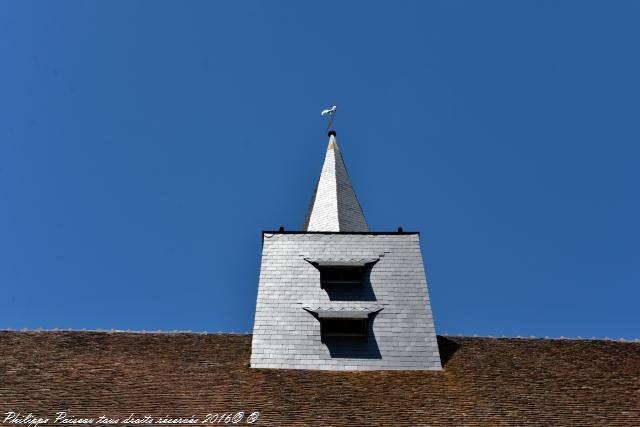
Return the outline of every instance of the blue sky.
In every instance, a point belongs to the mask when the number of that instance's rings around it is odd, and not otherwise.
[[[38,2],[0,2],[0,289],[2,296],[0,328],[44,328],[227,331],[251,331],[263,229],[300,229],[320,169],[327,141],[320,109],[338,103],[337,137],[370,227],[376,231],[420,230],[437,332],[453,334],[640,338],[640,226],[640,145],[640,3],[629,1],[304,2],[193,1],[187,2]]]

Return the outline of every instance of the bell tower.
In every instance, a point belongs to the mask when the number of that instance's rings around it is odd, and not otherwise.
[[[370,231],[360,204],[352,187],[342,155],[338,146],[335,131],[328,132],[329,142],[320,176],[308,210],[302,231],[263,231],[263,247],[252,345],[251,368],[264,368],[330,370],[441,370],[441,365],[421,252],[418,232],[393,231],[377,232]]]

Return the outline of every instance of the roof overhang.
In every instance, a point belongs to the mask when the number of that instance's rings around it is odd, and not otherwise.
[[[322,267],[363,267],[369,264],[372,264],[380,260],[377,256],[376,258],[347,259],[341,258],[337,259],[319,258],[303,258],[308,262],[317,266]]]
[[[311,313],[319,319],[368,319],[370,315],[378,312],[382,310],[382,307],[362,307],[336,308],[328,307],[324,308],[320,307],[303,307],[303,309]]]

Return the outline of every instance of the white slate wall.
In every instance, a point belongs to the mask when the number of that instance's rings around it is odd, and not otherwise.
[[[251,367],[256,368],[271,368],[335,370],[439,370],[441,367],[418,234],[308,234],[265,233],[252,344]],[[372,267],[369,279],[370,287],[362,301],[350,294],[349,301],[330,299],[330,292],[321,288],[319,271],[303,258],[344,259],[377,258],[381,259]],[[367,342],[347,341],[340,343],[321,343],[319,321],[301,307],[308,306],[337,307],[382,307],[372,323],[371,336]]]

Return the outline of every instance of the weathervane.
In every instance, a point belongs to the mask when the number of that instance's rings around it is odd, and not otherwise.
[[[328,117],[327,131],[333,130],[332,129],[333,125],[337,108],[336,104],[330,108],[322,111],[321,114],[323,116],[327,115]]]

